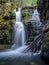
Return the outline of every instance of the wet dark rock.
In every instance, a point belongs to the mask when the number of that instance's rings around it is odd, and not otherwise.
[[[15,19],[16,17],[14,13],[10,14],[9,20],[10,19]]]
[[[25,25],[26,35],[27,41],[26,39],[27,43],[28,43],[32,42],[35,36],[39,35],[42,31],[42,28],[40,22],[35,22],[34,20],[34,22],[31,20],[25,24],[23,25]]]
[[[38,0],[38,4],[37,8],[40,15],[41,22],[44,24],[48,22],[45,20],[49,20],[49,0]]]
[[[4,16],[3,19],[7,20],[10,19],[8,16]]]
[[[49,65],[49,53],[48,53],[43,49],[41,53],[41,57],[44,62]]]
[[[10,14],[10,16],[4,16],[3,18],[4,20],[15,19],[15,15],[14,14]]]
[[[42,51],[41,56],[43,60],[49,64],[49,32],[46,32],[44,35],[42,47]]]
[[[27,9],[33,9],[33,7],[23,7],[22,10]]]
[[[27,22],[29,23],[25,23],[27,24],[25,28],[26,28],[26,33],[27,41],[31,40],[32,39],[33,39],[32,35],[33,37],[33,26],[31,22]]]

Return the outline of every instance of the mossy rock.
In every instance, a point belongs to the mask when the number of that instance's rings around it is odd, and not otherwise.
[[[3,44],[2,46],[0,43],[0,50],[1,52],[6,49],[8,49],[12,46],[11,45]]]
[[[49,32],[48,32],[44,34],[43,43],[43,45],[42,45],[45,49],[49,51]]]
[[[28,22],[30,17],[31,17],[33,12],[33,8],[31,7],[26,7],[22,8],[22,13],[21,11],[22,15],[22,21],[26,23],[27,22]]]
[[[0,20],[4,19],[3,18],[3,16],[0,16]]]

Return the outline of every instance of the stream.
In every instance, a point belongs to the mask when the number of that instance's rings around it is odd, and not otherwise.
[[[41,50],[35,53],[33,53],[29,50],[30,51],[26,53],[22,52],[29,46],[25,45],[26,43],[25,39],[26,39],[25,31],[23,22],[21,22],[21,8],[18,8],[18,11],[17,9],[15,13],[16,15],[16,20],[14,26],[14,36],[13,43],[14,43],[11,48],[12,50],[0,52],[0,65],[46,65],[43,61],[40,56],[41,52]],[[35,9],[35,12],[34,13],[37,11]],[[37,15],[37,14],[33,14],[36,15]],[[32,18],[33,18],[33,17],[32,16]],[[41,23],[40,22],[40,24],[41,24]],[[38,32],[37,31],[37,33],[38,33]]]

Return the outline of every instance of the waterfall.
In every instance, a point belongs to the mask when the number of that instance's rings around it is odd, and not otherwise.
[[[25,32],[23,22],[21,22],[21,8],[16,9],[16,13],[15,11],[16,17],[16,21],[14,25],[14,38],[13,43],[14,43],[12,47],[13,48],[17,48],[21,46],[24,46],[25,44]]]
[[[39,14],[37,9],[35,9],[33,14],[32,17],[33,20],[38,20],[35,22],[40,22],[41,24]]]
[[[35,9],[33,14],[32,17],[33,22],[32,20],[33,24],[33,29],[34,27],[33,31],[35,32],[32,33],[37,34],[35,36],[41,33],[42,31],[42,24],[40,20],[39,14],[37,9]]]
[[[17,8],[15,13],[16,15],[16,22],[21,22],[21,8]]]
[[[30,65],[30,62],[33,62],[33,63],[36,62],[36,65],[37,63],[45,65],[45,64],[40,57],[42,56],[40,54],[41,54],[41,50],[39,52],[33,53],[32,52],[29,52],[27,51],[27,53],[22,52],[29,46],[25,45],[25,30],[24,30],[24,26],[23,23],[21,22],[21,9],[19,8],[18,11],[15,10],[16,11],[15,14],[16,14],[16,21],[14,25],[14,38],[13,38],[13,46],[12,46],[12,49],[15,49],[15,50],[7,50],[7,51],[0,52],[0,61],[1,61],[0,63],[1,63],[0,65],[2,64],[3,65],[3,63],[6,63],[4,65],[7,64],[8,65],[7,63],[7,60],[9,64],[11,64],[14,65],[15,63],[16,65],[24,65],[24,64],[22,64],[23,62],[25,63],[26,62],[27,63],[28,61],[29,65]],[[11,63],[11,61],[13,62]],[[18,47],[20,47],[18,48]],[[20,63],[20,62],[22,62]],[[17,64],[17,63],[19,63]],[[26,64],[25,64],[26,65]],[[35,65],[35,64],[34,65]]]

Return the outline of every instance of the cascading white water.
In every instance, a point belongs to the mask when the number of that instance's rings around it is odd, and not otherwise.
[[[21,21],[21,8],[17,8],[19,9],[15,12],[16,16],[16,21],[14,27],[14,34],[15,32],[14,37],[14,41],[13,39],[14,46],[13,44],[12,48],[17,48],[21,46],[24,46],[25,42],[25,32],[23,23]]]
[[[14,34],[14,40],[13,40],[14,45],[12,46],[13,49],[15,48],[15,50],[3,51],[3,52],[0,52],[0,61],[2,61],[2,63],[0,62],[1,64],[0,65],[2,64],[3,65],[3,63],[7,63],[7,60],[9,62],[8,64],[12,64],[13,65],[16,64],[16,65],[27,65],[22,62],[29,62],[29,65],[30,65],[30,62],[32,62],[32,61],[35,62],[37,64],[37,63],[44,64],[45,65],[45,63],[41,60],[41,58],[40,58],[40,53],[41,53],[41,51],[38,52],[36,53],[34,53],[32,54],[32,52],[24,53],[22,51],[24,51],[28,46],[23,45],[25,44],[25,30],[24,30],[24,26],[23,23],[21,22],[21,16],[19,15],[21,12],[20,12],[20,9],[18,10],[18,12],[16,12],[16,21],[14,26],[14,32],[15,34]],[[18,12],[20,13],[18,14]],[[20,48],[19,46],[21,46]],[[16,48],[18,48],[17,50]],[[12,63],[10,63],[12,61]],[[16,61],[14,62],[14,61]],[[19,63],[17,64],[17,63]],[[19,19],[20,18],[20,19]],[[18,47],[19,47],[19,48]],[[37,58],[38,58],[38,59]],[[20,63],[21,62],[21,63]],[[23,63],[23,64],[22,64]],[[4,64],[5,65],[5,64]],[[35,64],[34,64],[35,65]],[[38,65],[39,65],[39,64]]]
[[[26,46],[24,46],[26,42],[25,39],[25,32],[23,23],[21,21],[21,8],[16,9],[18,10],[15,9],[16,19],[16,21],[14,25],[14,38],[13,43],[14,43],[12,47],[12,49],[19,49],[20,50],[20,48],[18,47],[23,47],[21,50],[22,52],[22,49]],[[34,19],[40,22],[40,21],[37,9],[34,11],[32,18],[33,18],[33,21]],[[36,14],[37,14],[37,15],[36,16]],[[38,22],[37,21],[37,23],[38,23]],[[38,25],[37,24],[37,26],[38,26]],[[37,31],[38,31],[38,30],[37,29]]]
[[[16,17],[16,22],[21,22],[21,8],[16,9],[16,13],[15,11]]]

